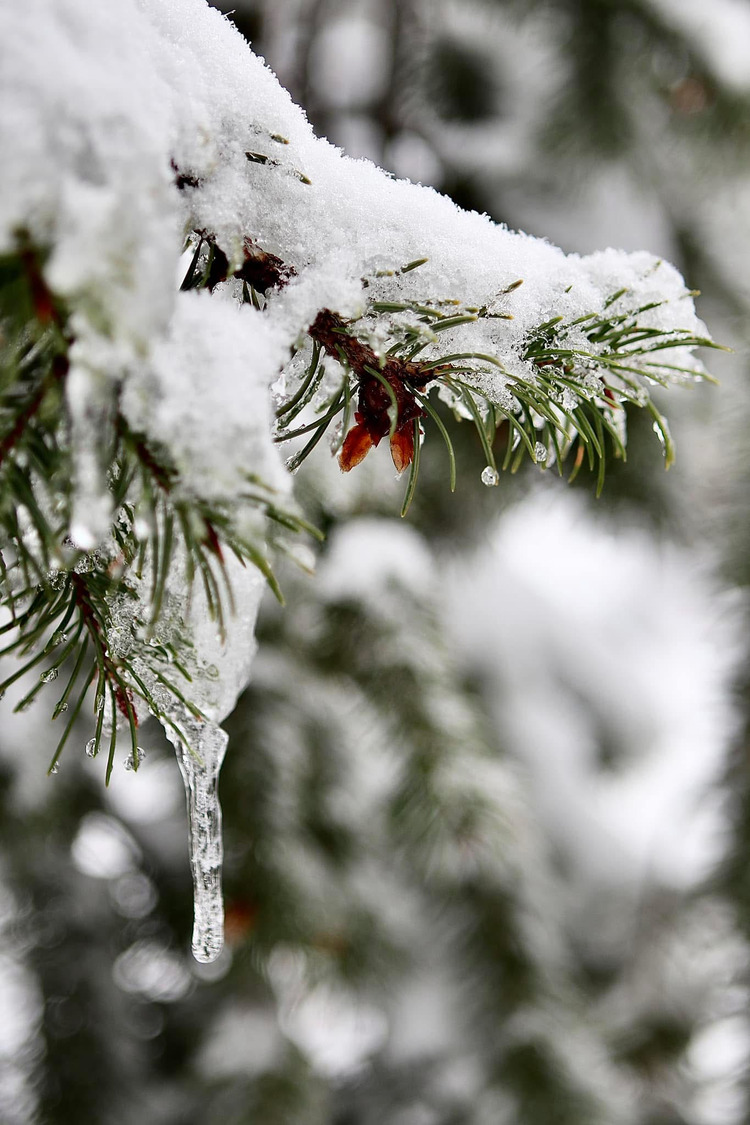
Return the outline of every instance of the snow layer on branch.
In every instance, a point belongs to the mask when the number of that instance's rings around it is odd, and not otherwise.
[[[97,462],[108,398],[119,384],[121,406],[132,427],[169,450],[186,493],[214,500],[235,499],[248,472],[281,489],[286,479],[270,435],[268,388],[282,379],[290,351],[322,307],[359,317],[367,298],[459,300],[513,316],[459,325],[440,334],[441,352],[467,348],[494,353],[511,373],[535,375],[523,358],[529,331],[554,315],[570,319],[602,308],[615,291],[625,289],[616,311],[668,299],[643,315],[650,326],[702,331],[678,273],[649,255],[608,251],[585,258],[569,256],[542,240],[511,232],[478,214],[464,212],[433,190],[394,180],[367,161],[351,160],[314,135],[304,115],[226,19],[202,0],[124,0],[116,5],[92,5],[86,0],[30,0],[0,11],[0,39],[15,46],[0,77],[0,143],[13,156],[0,167],[0,248],[10,250],[22,229],[49,253],[44,274],[54,293],[65,300],[74,337],[68,393],[79,497],[76,512],[89,513],[94,538],[104,526],[105,466]],[[281,292],[269,290],[267,311],[236,305],[236,285],[217,286],[213,294],[176,293],[186,230],[207,234],[237,267],[250,245],[277,256],[295,273]],[[506,376],[483,374],[488,391],[502,398]],[[402,275],[397,267],[426,256],[423,268]],[[503,292],[521,278],[522,288]]]
[[[653,326],[702,332],[677,272],[644,254],[630,255],[611,250],[588,258],[569,256],[542,240],[509,231],[481,215],[464,212],[433,190],[393,179],[367,161],[351,160],[313,133],[304,115],[226,19],[202,0],[124,0],[116,5],[92,5],[86,0],[31,0],[0,11],[0,36],[15,49],[5,61],[0,92],[0,143],[12,156],[0,169],[0,247],[9,249],[22,228],[50,252],[45,274],[52,290],[69,302],[77,348],[94,357],[102,378],[132,383],[124,398],[146,433],[168,445],[192,488],[212,497],[233,487],[237,466],[227,461],[228,440],[252,432],[245,468],[278,478],[273,452],[259,434],[268,417],[262,396],[284,366],[284,351],[304,333],[320,307],[356,317],[362,306],[361,277],[428,257],[422,269],[373,280],[367,296],[393,300],[457,299],[512,315],[460,325],[440,334],[440,349],[493,352],[511,372],[533,374],[521,358],[529,330],[549,318],[600,311],[613,291],[626,287],[628,308],[667,297],[670,301],[649,314]],[[280,258],[298,274],[283,293],[270,295],[267,323],[248,307],[234,314],[216,304],[234,298],[232,285],[208,299],[174,299],[184,231],[192,229],[210,234],[235,267],[241,264],[247,240]],[[483,378],[500,398],[505,380],[501,374]],[[501,292],[520,278],[524,286],[507,295]],[[81,426],[76,440],[96,439]],[[687,358],[671,353],[675,365]]]
[[[167,335],[156,341],[149,362],[127,382],[121,406],[134,430],[147,432],[170,452],[179,475],[181,492],[216,499],[241,493],[249,469],[272,487],[285,488],[285,475],[279,459],[268,439],[271,425],[268,388],[285,359],[287,350],[283,337],[260,312],[213,299],[208,293],[179,293]],[[231,405],[231,411],[206,410],[206,397]]]
[[[0,138],[5,158],[0,175],[0,249],[9,251],[19,230],[28,229],[35,243],[52,251],[46,272],[51,287],[82,312],[81,326],[95,326],[104,334],[143,348],[166,321],[172,304],[174,268],[180,233],[179,216],[174,204],[168,158],[172,101],[159,71],[149,65],[144,48],[154,33],[132,2],[93,5],[77,0],[32,0],[0,9],[0,40],[4,45],[0,83]]]

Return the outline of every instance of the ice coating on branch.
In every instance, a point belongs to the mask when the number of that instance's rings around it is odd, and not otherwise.
[[[234,558],[227,559],[227,576],[233,587],[234,613],[226,624],[226,638],[222,639],[208,610],[204,592],[197,584],[189,591],[186,579],[184,551],[178,549],[164,595],[164,612],[157,630],[145,644],[162,650],[169,645],[176,647],[187,630],[191,644],[180,649],[181,662],[190,676],[189,693],[192,710],[166,689],[158,674],[158,666],[144,659],[137,640],[139,603],[144,600],[152,577],[147,570],[135,587],[136,599],[124,597],[114,604],[109,639],[110,652],[129,655],[134,671],[160,709],[163,728],[174,747],[186,794],[190,867],[194,886],[194,921],[193,952],[198,961],[212,961],[223,948],[223,928],[221,811],[218,792],[219,775],[227,744],[227,736],[219,724],[233,710],[239,694],[248,682],[257,645],[253,631],[266,583],[257,568],[241,566]],[[174,681],[180,677],[170,662],[164,669]],[[135,764],[132,757],[124,764],[132,769]],[[121,714],[114,719],[124,726]],[[138,707],[142,719],[146,709]]]
[[[210,962],[218,956],[223,946],[224,915],[222,891],[223,845],[221,827],[222,821],[218,790],[219,776],[228,740],[218,723],[234,708],[238,694],[248,682],[253,657],[257,647],[254,635],[255,622],[264,588],[263,580],[257,569],[230,566],[235,602],[235,614],[229,625],[229,634],[224,645],[218,640],[215,628],[203,606],[192,607],[193,637],[202,663],[195,674],[192,697],[206,716],[202,722],[182,714],[182,726],[188,737],[189,745],[177,737],[174,730],[168,726],[164,729],[173,744],[186,791],[190,861],[194,892],[194,922],[192,950],[197,961]]]
[[[235,612],[227,624],[226,641],[222,641],[210,616],[202,591],[196,587],[187,599],[183,558],[177,557],[165,596],[165,615],[158,641],[171,643],[188,624],[194,647],[186,661],[191,676],[190,697],[205,718],[198,718],[167,692],[142,661],[136,667],[153,695],[158,697],[168,720],[163,723],[165,732],[173,746],[186,791],[189,855],[194,891],[194,926],[192,948],[198,962],[214,961],[223,947],[224,910],[221,885],[223,852],[218,782],[228,737],[219,724],[236,705],[237,697],[248,682],[256,647],[254,628],[265,584],[256,568],[244,568],[232,559],[226,563],[233,591]]]
[[[97,366],[89,364],[78,356],[79,349],[73,348],[73,361],[66,380],[66,398],[70,418],[73,443],[75,491],[69,538],[82,550],[90,551],[103,541],[110,527],[112,515],[111,505],[106,487],[106,466],[103,462],[101,443],[89,440],[92,433],[101,433],[111,426],[111,398],[106,377]]]
[[[185,605],[184,592],[179,583],[175,582],[175,615],[179,617],[181,604],[182,619],[188,621],[196,654],[190,698],[211,721],[219,723],[233,710],[239,695],[249,682],[252,663],[257,647],[254,632],[259,607],[266,588],[265,580],[256,568],[242,565],[230,556],[226,561],[227,575],[233,594],[233,614],[226,619],[226,637],[223,642],[206,606],[203,591],[195,586],[190,606]]]
[[[221,642],[199,594],[188,614],[199,663],[193,674],[191,697],[206,717],[206,721],[200,722],[182,713],[182,727],[189,738],[190,750],[168,726],[165,731],[173,744],[185,786],[188,818],[190,862],[194,889],[194,926],[192,948],[197,961],[208,962],[218,956],[223,945],[223,904],[221,882],[223,851],[218,787],[219,775],[228,739],[219,724],[234,708],[238,695],[248,682],[257,645],[254,634],[256,618],[265,586],[263,578],[255,568],[243,568],[233,561],[227,566],[234,594],[235,612],[227,624],[228,632],[225,644]]]

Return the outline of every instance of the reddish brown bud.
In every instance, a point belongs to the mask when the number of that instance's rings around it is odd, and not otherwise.
[[[348,472],[362,461],[375,443],[368,429],[363,425],[359,423],[350,430],[345,439],[338,458],[341,471]]]
[[[397,472],[401,473],[411,464],[414,454],[414,435],[413,424],[412,421],[396,430],[390,440],[390,447],[392,459]]]

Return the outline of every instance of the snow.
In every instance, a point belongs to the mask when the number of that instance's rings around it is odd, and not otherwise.
[[[280,988],[280,1024],[287,1037],[305,1052],[320,1073],[339,1079],[360,1069],[367,1058],[381,1047],[387,1038],[388,1026],[384,1013],[376,1006],[354,996],[342,988],[321,984],[297,996],[287,995]]]
[[[723,752],[734,729],[734,717],[726,705],[726,691],[741,648],[736,621],[738,599],[716,595],[708,563],[673,546],[660,546],[641,531],[595,524],[574,496],[536,493],[499,524],[486,551],[451,577],[450,621],[458,642],[466,655],[483,652],[483,675],[506,686],[496,700],[497,720],[528,767],[538,806],[564,852],[595,881],[626,880],[636,887],[648,878],[681,888],[692,886],[708,874],[724,847],[725,812],[709,794],[723,767]],[[596,715],[601,714],[631,754],[611,772],[597,763]],[[501,603],[505,628],[498,630],[486,605]],[[576,661],[569,661],[571,636],[576,638]]]
[[[338,535],[332,540],[324,568],[319,575],[318,588],[324,597],[372,601],[376,604],[382,604],[383,594],[389,585],[396,584],[415,593],[425,588],[434,577],[434,561],[422,538],[408,525],[394,526],[389,520],[359,519],[353,522],[346,535]]]
[[[178,295],[168,334],[155,342],[149,364],[141,367],[126,384],[121,406],[133,430],[146,433],[169,451],[179,475],[179,490],[188,496],[219,500],[243,491],[250,470],[274,488],[284,490],[286,475],[269,437],[271,423],[268,388],[286,358],[288,344],[260,312],[213,299],[206,293],[192,292]],[[212,397],[233,409],[217,411],[206,408],[207,378]]]
[[[248,235],[303,273],[358,279],[373,260],[389,260],[394,266],[419,256],[431,259],[421,272],[382,283],[392,299],[424,294],[457,295],[481,305],[518,277],[526,279],[522,298],[509,302],[515,322],[488,322],[448,334],[446,345],[471,337],[475,350],[517,351],[527,328],[559,310],[562,293],[572,282],[576,288],[570,313],[599,309],[612,277],[596,277],[596,264],[564,255],[546,242],[510,232],[481,215],[465,214],[434,190],[392,180],[368,162],[349,159],[317,137],[263,63],[249,52],[229,23],[197,0],[152,0],[148,5],[121,4],[116,15],[103,12],[87,31],[86,52],[105,48],[122,29],[126,50],[108,70],[108,99],[91,110],[92,94],[99,88],[101,64],[86,66],[83,47],[55,26],[63,12],[82,20],[85,3],[65,0],[45,33],[41,17],[35,21],[34,58],[44,58],[60,37],[65,47],[52,79],[40,80],[38,61],[30,76],[14,74],[40,130],[49,129],[59,104],[57,82],[71,70],[79,76],[61,109],[86,136],[87,160],[65,149],[55,154],[66,174],[52,176],[41,142],[6,188],[0,235],[7,245],[15,229],[26,224],[40,243],[55,247],[47,273],[53,288],[83,304],[116,295],[116,309],[88,308],[82,315],[90,330],[95,318],[115,340],[146,347],[165,325],[174,301],[171,282],[178,251],[178,232],[186,226],[211,231],[233,261]],[[648,261],[610,254],[618,286],[631,283],[637,295]],[[252,316],[244,315],[243,331],[271,366],[280,364]],[[286,306],[282,318],[290,341],[305,329],[308,312]],[[179,193],[168,185],[169,160],[202,183]],[[2,125],[10,145],[18,142],[18,121],[8,115]],[[135,228],[133,235],[124,234],[116,218],[122,211]],[[250,164],[245,152],[258,152],[277,163]],[[696,324],[685,306],[677,318],[685,328]],[[159,369],[156,381],[169,385],[175,381]],[[144,120],[145,102],[160,107]],[[113,116],[120,123],[114,140],[110,123]],[[134,215],[131,201],[135,191],[141,201]],[[299,171],[312,180],[310,186],[298,180]],[[321,290],[317,307],[330,298]],[[114,147],[120,155],[109,167]]]

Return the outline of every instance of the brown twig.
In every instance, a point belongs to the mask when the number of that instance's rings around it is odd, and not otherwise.
[[[325,308],[318,315],[307,332],[331,356],[346,363],[359,382],[358,409],[355,415],[355,425],[345,438],[339,457],[339,464],[343,471],[348,471],[361,462],[372,447],[377,445],[388,432],[392,457],[397,471],[401,472],[411,463],[414,453],[414,420],[424,416],[424,412],[415,399],[413,390],[423,388],[440,374],[439,368],[425,369],[421,364],[393,356],[388,357],[384,366],[372,348],[348,332],[345,321],[337,314]],[[390,412],[394,398],[396,403],[397,419],[394,427]],[[391,387],[392,397],[384,383]]]
[[[71,577],[75,600],[84,623],[94,645],[101,653],[101,663],[110,686],[114,693],[118,708],[125,718],[132,719],[136,728],[138,724],[138,717],[133,704],[131,689],[123,687],[120,674],[109,652],[101,624],[90,600],[84,577],[74,572]]]

